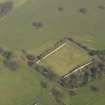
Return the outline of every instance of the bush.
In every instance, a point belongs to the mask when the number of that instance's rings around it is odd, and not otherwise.
[[[74,90],[70,90],[69,93],[72,97],[73,96],[77,95],[77,94]]]
[[[61,98],[63,96],[62,92],[57,89],[53,88],[51,91],[52,95],[57,98]]]
[[[48,86],[47,82],[42,80],[40,83],[40,84],[42,88],[47,88]]]
[[[1,17],[4,16],[8,15],[13,9],[13,2],[11,1],[7,1],[9,2],[1,3],[0,6],[0,15]]]
[[[81,8],[79,9],[80,13],[85,14],[86,14],[88,10],[85,8]]]
[[[92,85],[91,84],[90,89],[94,92],[98,92],[99,91],[99,87]]]
[[[13,71],[18,69],[19,67],[19,63],[18,62],[14,60],[12,60],[8,59],[10,60],[6,59],[4,60],[4,64],[8,69],[13,70]]]
[[[65,9],[62,7],[58,7],[58,11],[63,11]]]
[[[105,8],[103,5],[99,5],[98,8],[102,10],[104,10]]]
[[[36,28],[37,29],[41,28],[42,26],[43,28],[43,23],[41,22],[32,22],[32,26]]]

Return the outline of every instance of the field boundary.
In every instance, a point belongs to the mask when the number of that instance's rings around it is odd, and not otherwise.
[[[48,54],[40,60],[39,60],[35,63],[41,63],[39,62],[43,59],[45,59],[49,56],[53,54],[59,50],[67,44],[67,42],[64,43],[54,50]]]
[[[63,76],[63,79],[65,79],[69,77],[71,75],[78,71],[80,71],[91,64],[92,64],[92,61],[91,61],[87,63],[82,65],[81,66],[74,69]]]
[[[69,43],[69,42],[74,44],[78,47],[82,49],[88,53],[88,52],[92,50],[87,47],[88,46],[83,45],[80,43],[76,41],[70,37],[64,37],[64,38],[58,41],[54,44],[53,45],[53,46],[43,52],[36,57],[37,58],[34,62],[39,65],[39,64],[41,61],[41,60],[45,59],[59,50],[63,47],[68,43]],[[90,60],[86,63],[79,65],[78,66],[71,70],[67,73],[62,76],[63,79],[64,77],[64,79],[68,77],[72,74],[78,71],[83,69],[84,68],[88,66],[92,63],[92,57],[91,60]]]

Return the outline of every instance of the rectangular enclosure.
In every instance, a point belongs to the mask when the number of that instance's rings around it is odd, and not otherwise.
[[[79,65],[81,65],[88,62],[90,59],[90,58],[86,51],[81,48],[75,44],[71,42],[66,42],[66,43],[60,46],[58,46],[60,47],[56,49],[51,53],[47,55],[49,56],[44,57],[40,62],[40,64],[48,67],[51,69],[57,74],[61,76],[67,73],[74,68]]]

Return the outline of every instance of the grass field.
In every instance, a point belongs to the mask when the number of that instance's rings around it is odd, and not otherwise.
[[[57,51],[50,55],[44,59],[40,61],[40,65],[41,64],[45,66],[47,66],[53,70],[54,70],[54,72],[61,76],[67,73],[74,68],[79,65],[81,65],[85,63],[89,62],[90,58],[86,51],[78,47],[78,46],[71,42],[67,42],[64,46]]]
[[[45,80],[46,82],[46,79],[44,78],[35,71],[34,71],[25,65],[22,65],[20,69],[16,71],[12,72],[14,71],[9,70],[5,67],[4,67],[2,63],[0,61],[0,105],[34,105],[32,104],[36,102],[40,104],[37,105],[50,105],[48,104],[49,102],[50,104],[51,105],[54,105],[52,104],[53,102],[54,104],[55,105],[57,105],[54,100],[52,96],[49,95],[49,89],[43,89],[40,84],[40,81]],[[49,99],[50,96],[50,101]]]
[[[101,77],[101,79],[95,80],[91,82],[85,86],[77,89],[76,93],[78,94],[74,96],[70,96],[65,89],[62,88],[57,84],[53,82],[46,80],[45,78],[35,71],[34,71],[25,65],[22,65],[21,68],[16,71],[12,71],[5,68],[1,62],[0,60],[0,104],[3,105],[33,105],[33,103],[38,103],[38,105],[58,105],[60,104],[56,103],[54,98],[50,93],[50,91],[51,89],[56,87],[58,89],[62,90],[64,96],[62,100],[63,101],[68,105],[104,105],[105,103],[104,96],[105,98],[105,76]],[[92,92],[90,89],[91,84],[92,85],[95,85],[99,87],[100,87],[100,91],[96,92]],[[39,82],[43,80],[48,82],[48,88],[42,88]],[[50,101],[49,99],[50,97]]]
[[[12,0],[15,5],[13,12],[9,15],[0,19],[0,46],[4,46],[11,50],[18,50],[23,49],[28,50],[37,54],[48,48],[54,44],[58,40],[67,36],[73,37],[75,40],[88,46],[92,48],[99,49],[105,49],[105,13],[105,9],[99,9],[98,7],[101,5],[105,7],[105,0]],[[67,89],[62,88],[55,82],[49,81],[37,72],[28,67],[24,64],[22,64],[19,70],[15,71],[8,70],[2,63],[0,59],[0,105],[31,105],[37,101],[39,105],[60,105],[56,103],[54,98],[51,94],[50,90],[54,87],[59,88],[63,92],[64,96],[62,100],[67,105],[105,105],[105,75],[100,79],[92,81],[85,86],[81,87],[77,89],[77,95],[73,96],[68,95]],[[69,70],[75,66],[88,60],[89,58],[85,51],[76,47],[75,45],[67,45],[63,47],[58,51],[42,61],[40,62],[46,66],[50,66],[54,71],[60,75],[65,74]],[[92,92],[90,89],[90,85],[97,85],[101,87],[100,91],[96,92]],[[48,88],[45,89],[40,86],[40,81],[44,80],[48,82]],[[41,28],[37,29],[31,25],[34,22],[40,22],[43,24]],[[78,10],[81,8],[87,8],[87,14],[83,14]],[[63,11],[58,11],[59,6],[63,8]],[[0,0],[0,4],[2,2],[8,1],[10,0]]]
[[[14,6],[19,6],[23,4],[27,1],[29,0],[0,0],[0,3],[8,2],[9,1],[14,1],[12,2],[16,5]]]
[[[67,0],[63,1],[59,0],[43,0],[28,0],[28,1],[23,4],[25,5],[20,6],[9,16],[3,20],[0,24],[0,41],[1,45],[5,45],[11,49],[28,49],[36,51],[43,49],[43,45],[46,49],[46,46],[51,45],[56,40],[67,35],[72,37],[77,40],[93,48],[102,49],[104,49],[105,44],[104,41],[105,37],[104,32],[105,34],[104,26],[105,28],[105,22],[103,22],[105,16],[104,14],[105,10],[101,10],[97,7],[100,5],[104,5],[105,4],[105,0],[95,0],[93,1],[89,0],[85,2],[86,1],[80,0]],[[39,21],[43,23],[43,27],[41,29],[37,30],[32,26],[32,22],[34,22],[35,21]],[[79,10],[81,7],[87,8],[88,12],[85,15],[80,13]],[[63,7],[65,9],[61,12],[60,12],[56,9],[59,7]]]

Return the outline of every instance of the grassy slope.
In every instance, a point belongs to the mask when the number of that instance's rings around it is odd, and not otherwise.
[[[65,34],[74,35],[71,37],[75,37],[78,40],[91,46],[100,49],[104,49],[105,43],[104,44],[105,35],[104,37],[105,29],[104,31],[105,23],[103,21],[105,17],[104,13],[105,11],[100,10],[96,7],[100,4],[105,4],[105,0],[93,0],[95,1],[88,0],[87,2],[82,0],[64,0],[66,1],[56,0],[29,0],[31,1],[27,3],[23,6],[19,8],[10,16],[4,20],[0,23],[0,43],[12,49],[27,48],[31,49],[39,47],[44,43],[46,48],[47,44],[51,45],[54,39],[57,39]],[[52,97],[49,97],[48,92],[48,90],[42,91],[39,90],[39,80],[43,78],[35,72],[34,73],[30,71],[27,67],[22,67],[21,70],[14,72],[8,71],[1,63],[0,66],[0,104],[3,105],[25,105],[28,103],[34,102],[37,94],[43,97],[41,100],[41,104],[39,105],[57,105],[54,101]],[[63,99],[68,101],[68,105],[70,105],[70,103],[73,103],[73,105],[104,105],[105,103],[104,99],[105,95],[105,89],[99,93],[95,94],[91,92],[90,91],[88,87],[84,87],[79,89],[78,95],[71,98],[70,97]],[[45,24],[44,28],[38,31],[32,29],[31,24],[32,20],[40,20],[44,22]],[[78,8],[82,7],[86,7],[90,10],[86,16],[82,15],[79,14],[78,9]],[[63,5],[65,9],[62,13],[58,13],[56,9],[58,5]],[[104,79],[98,81],[94,81],[93,84],[97,83],[101,83],[105,88],[104,81],[105,83],[105,77],[102,78]],[[26,40],[23,40],[25,36]],[[50,38],[52,41],[49,41]],[[72,98],[72,102],[70,101]],[[41,37],[44,36],[43,38]]]
[[[16,5],[14,6],[19,6],[26,2],[27,1],[29,0],[0,0],[0,4],[1,3],[9,1],[14,1],[12,2]]]
[[[54,105],[56,105],[53,98],[49,94],[49,89],[46,90],[46,89],[41,88],[40,83],[41,80],[46,80],[43,77],[34,71],[30,69],[26,66],[25,65],[21,67],[22,68],[18,70],[13,72],[14,71],[10,71],[7,69],[0,63],[0,105],[30,105],[37,101],[38,101],[39,105],[49,105],[48,102],[49,103],[53,103],[55,104]],[[40,102],[39,102],[37,97],[40,97]],[[50,96],[50,101],[49,99]],[[53,104],[50,104],[51,105],[53,105]]]
[[[105,83],[104,85],[105,81],[105,73],[104,75],[101,79],[95,80],[90,83],[84,87],[80,88],[79,89],[76,96],[72,97],[71,96],[72,104],[73,105],[104,105],[105,103],[104,96],[105,98]],[[99,87],[100,87],[100,91],[98,92],[93,92],[90,90],[90,86],[93,85],[95,85]]]
[[[47,80],[41,76],[41,75],[34,71],[30,69],[26,66],[25,65],[20,68],[23,68],[16,71],[10,71],[3,66],[1,62],[0,63],[0,104],[3,105],[30,105],[34,103],[34,102],[38,102],[38,105],[60,105],[56,103],[54,99],[50,93],[51,88],[55,87],[59,89],[61,89],[58,85],[52,82],[47,82],[49,83],[49,87],[46,89],[41,88],[40,83],[41,80]],[[104,99],[105,95],[105,79],[104,75],[100,80],[93,81],[86,86],[84,87],[79,88],[77,91],[77,95],[72,97],[66,94],[68,93],[64,90],[61,90],[64,92],[64,96],[65,96],[62,100],[68,105],[101,105],[99,104],[104,105],[105,101]],[[96,84],[101,87],[101,89],[100,91],[95,93],[95,92],[90,91],[89,86],[92,84]],[[39,101],[38,98],[38,97],[40,97]]]
[[[69,70],[71,70],[78,65],[84,64],[85,63],[89,61],[89,57],[86,52],[82,49],[79,48],[79,47],[72,43],[70,43],[66,44],[63,48],[60,49],[55,53],[51,55],[45,59],[41,61],[41,64],[46,65],[51,68],[55,72],[60,75],[63,75],[69,72]]]
[[[67,0],[63,1],[59,0],[35,0],[31,0],[25,3],[24,4],[24,5],[19,8],[10,16],[0,23],[0,43],[12,49],[32,49],[39,50],[43,48],[43,45],[46,49],[46,46],[51,45],[55,40],[60,38],[66,35],[69,35],[73,37],[77,40],[89,45],[90,47],[94,47],[100,49],[104,49],[105,44],[104,41],[105,37],[104,32],[105,34],[104,26],[105,28],[105,22],[103,22],[105,16],[104,14],[105,10],[101,10],[97,7],[100,5],[104,5],[105,1],[103,0],[93,0],[95,1],[87,0],[88,1],[80,0]],[[43,22],[44,26],[42,29],[36,30],[32,26],[32,22],[34,21],[39,21]],[[79,13],[79,8],[82,8],[80,7],[85,7],[88,9],[88,13],[85,15]],[[64,11],[60,12],[57,11],[57,7],[60,7],[58,6],[62,6],[64,7]]]

